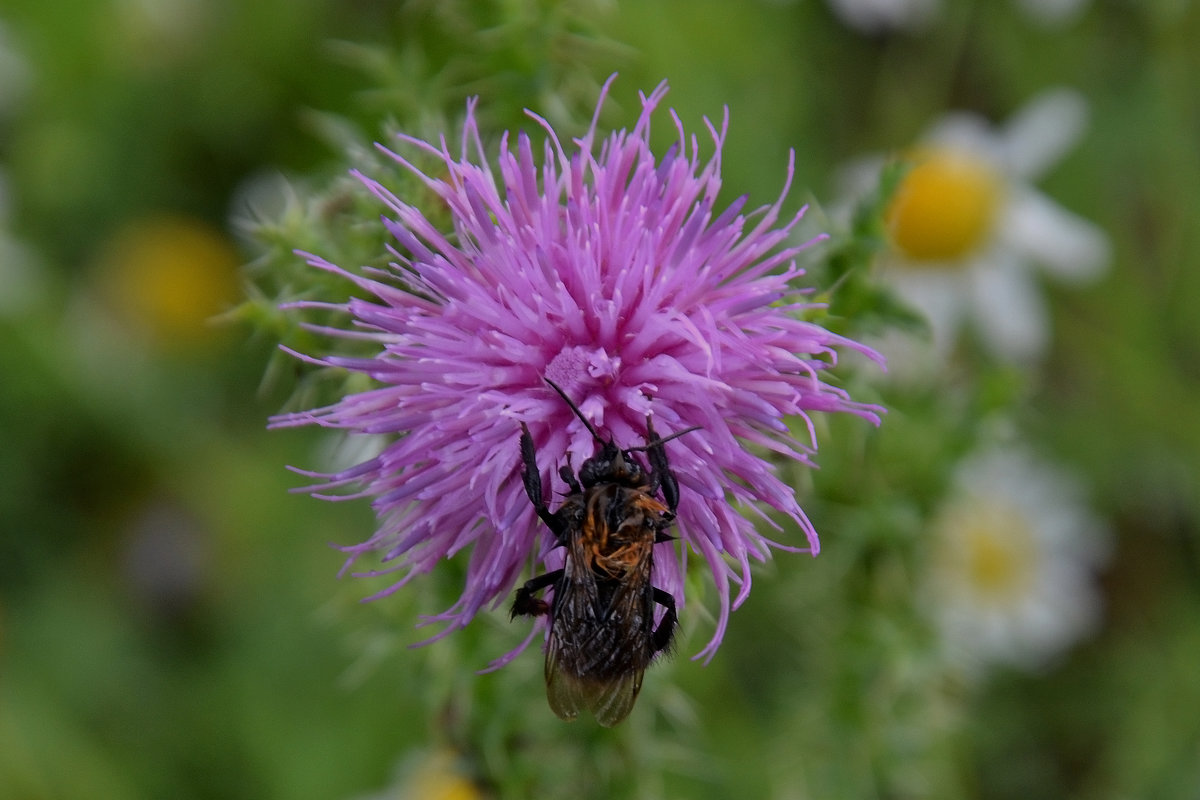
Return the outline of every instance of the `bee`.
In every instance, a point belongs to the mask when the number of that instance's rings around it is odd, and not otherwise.
[[[524,488],[537,513],[566,552],[563,568],[532,578],[517,590],[510,617],[548,615],[551,620],[544,667],[549,705],[561,719],[574,721],[582,708],[592,712],[601,726],[611,727],[629,715],[642,686],[644,671],[657,655],[670,649],[678,619],[674,596],[651,584],[654,545],[674,539],[666,531],[675,519],[680,489],[666,457],[665,443],[693,430],[694,426],[660,439],[647,416],[645,445],[621,450],[612,439],[605,441],[558,384],[546,380],[585,425],[599,447],[593,456],[584,462],[576,477],[569,464],[558,471],[570,491],[556,511],[550,511],[545,501],[532,438],[524,422],[520,442]],[[534,596],[550,587],[554,590],[550,601]],[[656,605],[665,608],[661,620],[655,626]],[[641,462],[634,452],[646,452],[648,465]]]

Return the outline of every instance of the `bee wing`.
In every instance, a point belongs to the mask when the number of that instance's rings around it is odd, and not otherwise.
[[[651,606],[646,599],[646,589],[649,585],[651,563],[647,560],[642,567],[644,574],[641,579],[621,585],[610,600],[609,618],[625,620],[634,632],[616,652],[610,654],[609,668],[615,668],[615,673],[605,679],[588,682],[584,687],[586,705],[603,727],[611,727],[623,720],[631,712],[642,686],[645,669],[652,655],[647,648],[648,633],[652,626]]]
[[[592,712],[601,726],[612,727],[627,717],[635,703],[643,682],[644,669],[638,669],[609,678],[593,678],[576,676],[562,668],[558,660],[557,651],[552,638],[546,661],[547,698],[550,706],[557,716],[568,721],[576,719],[581,709],[586,709]]]
[[[563,720],[575,720],[582,708],[591,711],[602,726],[612,727],[628,716],[641,689],[645,669],[652,655],[646,648],[646,626],[650,624],[644,588],[629,584],[621,585],[605,606],[598,602],[599,592],[595,578],[586,573],[570,578],[569,573],[559,585],[555,617],[548,643],[545,668],[548,701],[553,711]],[[625,620],[633,629],[633,636],[614,631],[613,620]]]
[[[642,685],[645,670],[639,669],[619,675],[615,680],[590,682],[583,687],[587,706],[601,726],[611,727],[622,721],[631,712]]]
[[[561,667],[559,660],[559,651],[556,639],[552,635],[546,657],[545,674],[548,703],[557,716],[566,721],[576,720],[581,709],[587,707],[585,683],[583,679],[574,676]]]
[[[556,589],[554,612],[546,654],[545,673],[548,701],[553,711],[564,720],[574,720],[581,709],[588,707],[586,679],[578,675],[580,658],[587,650],[596,629],[594,624],[597,589],[595,581],[586,571],[580,572],[578,559],[569,559],[564,568],[564,575]]]

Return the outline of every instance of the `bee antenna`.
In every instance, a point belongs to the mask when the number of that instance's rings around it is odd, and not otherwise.
[[[603,446],[609,444],[601,438],[592,424],[582,413],[579,408],[565,392],[561,387],[548,378],[544,378],[545,382],[564,400],[574,413],[583,423],[595,440]]]
[[[660,445],[680,437],[688,433],[701,429],[701,426],[695,425],[671,434],[665,437],[655,437],[654,441],[642,446],[628,448],[629,451],[648,451],[652,446]]]

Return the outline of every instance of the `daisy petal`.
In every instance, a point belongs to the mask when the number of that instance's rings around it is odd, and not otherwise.
[[[1003,132],[1005,161],[1014,176],[1032,181],[1041,176],[1077,144],[1087,125],[1088,115],[1087,103],[1079,92],[1063,87],[1042,92],[1019,111],[1008,123]]]
[[[972,307],[984,342],[1001,358],[1018,363],[1028,362],[1042,355],[1050,339],[1048,316],[1044,301],[1027,269],[1010,256],[998,255],[988,269],[975,271],[971,285]]]
[[[1024,188],[1013,192],[1002,231],[1003,240],[1014,249],[1025,252],[1055,277],[1069,282],[1082,283],[1098,278],[1106,269],[1111,258],[1109,241],[1103,230],[1093,223],[1063,208],[1035,190]]]

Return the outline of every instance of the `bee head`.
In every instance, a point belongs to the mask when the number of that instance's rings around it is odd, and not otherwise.
[[[579,480],[585,488],[602,483],[616,483],[638,488],[645,484],[647,479],[645,469],[631,453],[621,450],[611,441],[603,444],[599,452],[584,462],[579,473]]]
[[[563,399],[577,417],[586,427],[599,447],[599,451],[584,462],[579,472],[579,481],[585,487],[591,487],[601,483],[616,483],[635,488],[643,488],[648,482],[648,471],[630,450],[622,450],[611,440],[604,440],[570,397],[557,384],[545,377],[546,383]]]

